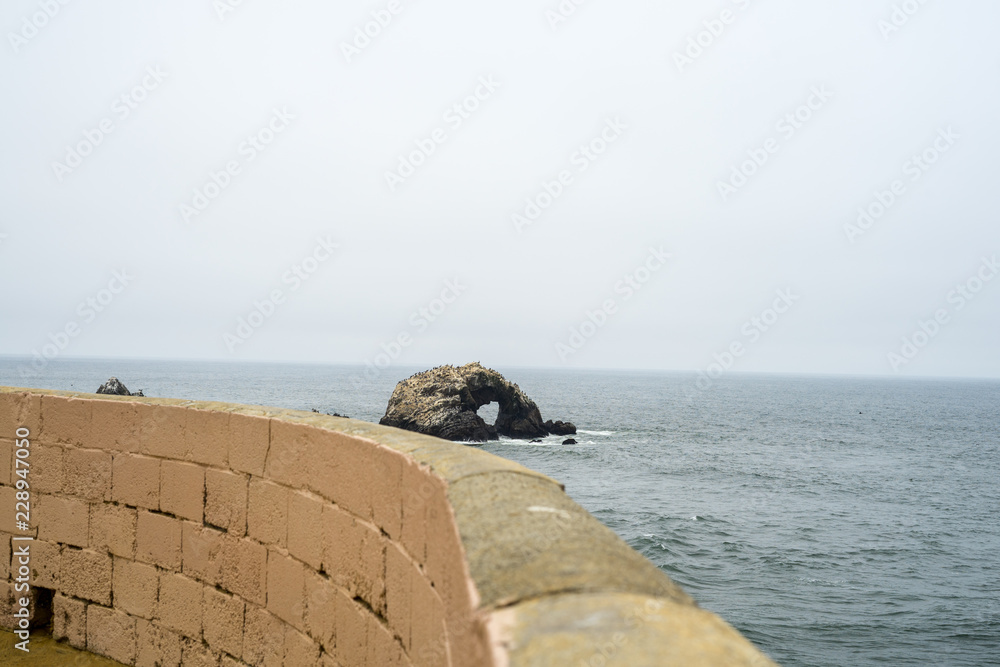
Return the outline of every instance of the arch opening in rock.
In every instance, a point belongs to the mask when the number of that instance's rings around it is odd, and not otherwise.
[[[499,413],[499,404],[495,402],[489,402],[479,407],[477,413],[484,421],[487,425],[491,425],[495,427]]]

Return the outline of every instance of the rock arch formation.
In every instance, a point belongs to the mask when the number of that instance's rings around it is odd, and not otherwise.
[[[448,365],[421,372],[397,384],[380,424],[404,429],[455,441],[477,441],[496,440],[500,436],[526,439],[543,437],[549,434],[563,435],[576,433],[575,425],[563,422],[543,422],[538,406],[515,384],[508,381],[499,373],[476,362],[459,367]],[[487,424],[477,413],[480,407],[495,402],[500,406],[495,425]]]

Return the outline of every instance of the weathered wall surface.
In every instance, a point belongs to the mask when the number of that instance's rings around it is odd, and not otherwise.
[[[363,665],[382,666],[569,665],[773,665],[719,618],[701,610],[663,574],[572,501],[555,481],[518,465],[466,446],[371,424],[310,413],[224,404],[0,388],[0,625],[12,628],[17,561],[12,561],[12,537],[31,535],[31,582],[34,590],[51,591],[54,635],[70,644],[130,665]],[[15,526],[15,429],[29,429],[30,531]]]

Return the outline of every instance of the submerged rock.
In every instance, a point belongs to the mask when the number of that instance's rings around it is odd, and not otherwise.
[[[497,372],[478,363],[472,363],[461,367],[443,366],[419,373],[401,382],[396,386],[380,424],[404,429],[455,441],[476,441],[497,440],[499,436],[523,439],[544,437],[550,433],[547,424],[561,424],[561,428],[576,428],[571,424],[560,422],[543,422],[538,407],[517,385],[510,382]],[[499,403],[499,408],[495,424],[489,425],[477,414],[478,408],[493,402]]]
[[[571,438],[567,439],[562,442],[563,445],[574,445],[578,444],[576,440]]]
[[[100,386],[96,392],[98,394],[145,397],[144,396],[142,389],[135,393],[130,392],[116,377],[111,377],[108,381]]]

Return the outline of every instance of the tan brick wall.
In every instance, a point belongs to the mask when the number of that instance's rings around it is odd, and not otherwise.
[[[10,534],[14,532],[13,431],[21,425],[31,430],[31,483],[32,585],[54,591],[52,628],[57,639],[130,665],[175,665],[468,666],[493,664],[499,636],[490,624],[496,610],[482,606],[449,492],[455,481],[482,474],[528,475],[558,486],[540,475],[470,448],[358,422],[304,413],[211,403],[0,389],[0,580],[4,601],[0,616],[8,626],[13,584]]]
[[[34,544],[33,585],[55,590],[53,628],[58,639],[129,664],[342,664],[409,664],[412,579],[423,577],[423,526],[404,531],[403,482],[405,469],[425,480],[431,473],[400,452],[317,427],[260,414],[189,408],[176,402],[0,393],[0,412],[9,424],[26,425],[32,432],[32,498],[39,540]],[[11,499],[13,440],[0,440],[0,503]],[[407,590],[386,594],[386,553],[392,553],[392,573]],[[420,552],[410,553],[402,541],[404,532]],[[2,514],[4,530],[13,532],[12,518]],[[1,576],[10,581],[9,552]],[[433,491],[443,498],[444,485],[436,484]],[[369,648],[367,635],[378,641]]]
[[[55,590],[55,635],[70,643],[130,664],[195,664],[417,664],[406,656],[421,644],[439,641],[443,614],[425,573],[428,502],[444,503],[445,487],[429,470],[401,452],[310,425],[259,414],[193,409],[174,403],[0,393],[0,413],[32,429],[37,542],[33,584]],[[12,442],[0,442],[0,454],[9,463],[0,473],[0,503],[10,496]],[[421,601],[434,600],[430,616],[413,603],[418,578],[423,584]],[[407,479],[418,492],[404,505]],[[412,628],[431,628],[414,639]],[[397,589],[387,591],[387,572]]]

